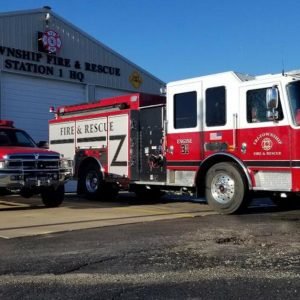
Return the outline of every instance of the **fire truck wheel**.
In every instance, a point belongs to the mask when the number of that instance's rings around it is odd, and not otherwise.
[[[231,214],[239,212],[246,207],[248,203],[246,195],[247,195],[247,187],[244,177],[239,170],[236,164],[232,163],[222,162],[224,163],[218,163],[212,166],[208,171],[206,177],[206,185],[205,192],[207,201],[210,206],[215,210],[223,214]]]
[[[103,184],[103,180],[100,172],[99,171],[99,167],[95,164],[91,164],[87,165],[82,173],[79,178],[79,183],[80,191],[89,199],[94,199],[99,198],[100,194],[100,190],[102,190]]]
[[[54,187],[46,187],[41,190],[41,195],[42,201],[46,207],[57,207],[63,202],[64,198],[64,191],[65,193],[64,185],[61,185],[56,188]]]

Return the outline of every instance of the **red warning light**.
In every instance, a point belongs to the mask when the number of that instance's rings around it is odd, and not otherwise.
[[[10,120],[0,120],[0,126],[11,127],[13,127],[14,122]]]

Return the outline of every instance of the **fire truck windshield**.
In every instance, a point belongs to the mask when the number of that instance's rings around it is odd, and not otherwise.
[[[300,81],[294,81],[296,82],[292,82],[287,85],[287,90],[290,106],[293,118],[293,121],[296,126],[300,126]]]
[[[21,130],[13,129],[0,128],[0,147],[36,147],[36,145],[29,135],[25,133],[25,132]]]

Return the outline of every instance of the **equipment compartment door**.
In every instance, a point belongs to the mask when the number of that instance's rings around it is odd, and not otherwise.
[[[129,175],[128,166],[128,157],[129,153],[128,148],[129,147],[128,142],[129,139],[128,134],[128,114],[118,115],[108,116],[107,131],[108,129],[108,171],[110,174],[110,176],[117,177],[121,176],[122,177],[126,177]]]
[[[165,110],[164,107],[158,106],[160,107],[154,107],[141,109],[140,114],[140,180],[146,181],[161,182],[165,182],[166,178],[166,166],[163,147],[164,131],[163,126]]]

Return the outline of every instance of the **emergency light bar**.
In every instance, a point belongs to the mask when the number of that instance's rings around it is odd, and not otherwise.
[[[91,107],[91,105],[83,105],[81,109],[77,109],[77,111],[73,110],[66,110],[65,107],[61,107],[57,109],[57,111],[58,115],[62,115],[77,114],[75,115],[85,114],[86,112],[99,111],[104,111],[108,112],[116,110],[121,110],[129,108],[129,107],[127,103],[118,103],[120,104],[115,104],[104,106],[103,107],[99,106]]]
[[[0,126],[11,127],[13,127],[14,123],[13,121],[9,120],[0,120]]]

